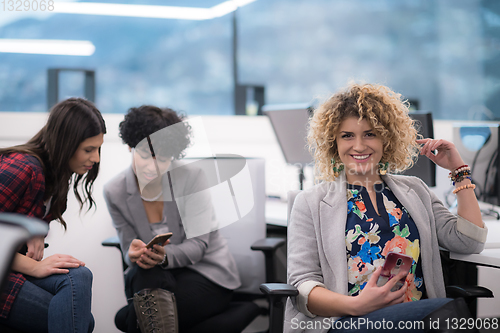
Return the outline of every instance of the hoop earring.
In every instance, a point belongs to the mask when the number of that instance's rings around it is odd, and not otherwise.
[[[384,162],[386,163],[378,163],[379,173],[380,175],[384,175],[386,174],[388,170],[389,162]]]
[[[334,177],[338,177],[341,171],[342,172],[344,169],[344,164],[340,163],[338,167],[336,166],[336,162],[334,158],[331,158],[331,162],[333,173],[334,173]]]

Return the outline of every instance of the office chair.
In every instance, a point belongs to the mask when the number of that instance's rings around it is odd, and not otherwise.
[[[27,217],[23,215],[11,213],[0,213],[0,252],[3,256],[0,256],[0,286],[2,290],[7,281],[7,277],[15,254],[21,245],[31,238],[37,236],[45,236],[47,233],[49,228],[48,224],[35,218]],[[21,332],[7,327],[0,324],[0,331],[7,333],[21,333]]]
[[[224,312],[201,323],[210,327],[226,327],[237,328],[241,331],[246,327],[258,316],[267,312],[265,309],[261,309],[253,300],[261,297],[252,293],[240,292],[237,289],[234,293],[233,300],[230,304],[229,308]],[[262,251],[265,257],[266,275],[266,281],[271,282],[276,281],[276,277],[274,261],[274,255],[277,249],[285,244],[286,240],[282,238],[267,238],[255,242],[250,249],[254,251]],[[118,329],[124,332],[127,331],[126,321],[128,306],[126,305],[119,310],[115,317],[115,324]],[[114,247],[118,249],[122,255],[122,261],[124,272],[128,266],[123,259],[123,253],[117,236],[113,236],[103,241],[101,246],[110,247]]]
[[[259,286],[264,282],[277,282],[274,260],[275,251],[287,241],[283,238],[266,238],[265,205],[265,169],[264,160],[259,158],[225,157],[217,156],[218,170],[226,170],[221,175],[219,185],[224,188],[224,181],[230,177],[235,196],[235,201],[240,215],[236,222],[229,213],[232,202],[228,202],[222,194],[220,202],[213,201],[214,210],[218,220],[224,227],[218,230],[227,241],[228,247],[235,260],[242,284],[233,294],[233,299],[228,310],[215,317],[209,319],[211,327],[227,327],[236,328],[241,331],[260,314],[265,314],[269,310],[258,307],[253,301],[257,299],[264,299],[265,297],[259,290]],[[115,318],[115,324],[121,331],[126,331],[126,319],[127,311],[126,307],[119,310]],[[191,158],[186,160],[196,164],[208,173],[215,160]],[[121,251],[118,237],[114,236],[102,242],[103,246],[115,247]],[[246,190],[251,183],[253,191],[253,197]],[[123,259],[122,252],[122,263],[124,271],[127,266]],[[216,197],[220,192],[212,193],[212,198]],[[264,257],[253,251],[262,251]],[[220,328],[212,331],[223,332]],[[244,159],[245,163],[239,163]]]
[[[266,284],[262,284],[260,288],[263,293],[268,297],[270,306],[270,328],[269,333],[282,333],[284,324],[284,311],[286,299],[289,297],[293,297],[298,295],[298,290],[293,286],[287,284],[277,283],[268,283]],[[466,302],[474,318],[476,314],[474,305],[477,297],[492,298],[493,294],[489,289],[480,286],[462,285],[446,285],[446,296],[450,298],[457,298],[462,297]],[[296,197],[301,191],[296,190],[288,192],[287,221],[289,221],[292,208]]]

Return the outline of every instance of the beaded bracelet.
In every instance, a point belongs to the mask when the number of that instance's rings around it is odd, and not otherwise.
[[[467,165],[462,165],[449,173],[449,177],[453,177],[460,173],[469,171],[470,173],[471,168]]]
[[[460,191],[466,189],[468,189],[469,188],[474,190],[476,186],[475,184],[467,184],[465,185],[464,185],[454,189],[452,192],[454,194],[455,194]]]
[[[471,170],[469,166],[467,165],[463,165],[449,173],[449,177],[452,182],[453,186],[455,183],[463,181],[464,179],[468,179],[471,180]]]
[[[459,174],[452,180],[452,184],[454,187],[455,183],[460,182],[466,179],[472,180],[470,176],[470,173],[466,174]]]
[[[470,167],[466,164],[464,165],[463,165],[455,169],[454,171],[450,172],[450,174],[455,173],[457,173],[461,171],[462,170],[470,170]]]

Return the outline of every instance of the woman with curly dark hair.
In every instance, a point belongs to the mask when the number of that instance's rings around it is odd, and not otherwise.
[[[104,193],[113,224],[117,231],[125,261],[130,267],[125,276],[126,295],[129,302],[126,318],[128,332],[140,332],[155,328],[162,332],[173,331],[178,326],[181,332],[213,332],[215,327],[204,321],[224,311],[229,304],[233,290],[241,285],[236,266],[225,241],[217,230],[193,237],[192,231],[200,224],[211,226],[216,223],[211,201],[206,191],[206,179],[201,169],[179,162],[191,140],[191,128],[175,111],[149,106],[129,109],[120,125],[120,136],[133,155],[131,167],[122,172],[105,185]],[[174,233],[168,243],[156,244],[150,249],[145,246],[154,236],[169,232]],[[231,332],[229,327],[223,332]]]
[[[432,322],[440,319],[442,332],[448,332],[445,322],[451,315],[471,316],[462,298],[456,302],[446,298],[439,251],[439,246],[461,253],[479,253],[483,249],[487,234],[470,179],[470,168],[465,165],[454,144],[445,140],[419,139],[408,114],[408,106],[401,96],[385,86],[370,84],[352,84],[348,88],[333,95],[316,110],[309,124],[308,141],[314,155],[316,172],[323,182],[299,194],[295,200],[288,227],[288,282],[297,287],[300,294],[286,305],[285,332],[423,332]],[[449,170],[458,200],[458,215],[452,214],[420,178],[394,174],[412,166],[419,152],[439,166]],[[396,258],[393,275],[386,274],[382,267],[391,262],[390,258]],[[409,271],[399,270],[406,260]],[[460,314],[455,309],[464,309]]]
[[[94,204],[92,193],[93,184],[99,172],[100,150],[106,130],[105,124],[100,112],[92,102],[79,98],[70,98],[57,104],[51,109],[46,125],[32,138],[25,144],[0,149],[0,212],[11,212],[39,218],[47,222],[58,220],[65,229],[66,223],[62,216],[66,208],[68,192],[72,183],[73,191],[81,206],[87,201],[90,209]],[[27,332],[91,332],[95,324],[91,312],[91,298],[92,274],[82,261],[68,255],[56,254],[43,259],[44,245],[44,237],[31,239],[16,255],[6,289],[2,290],[0,305],[0,323]],[[83,189],[83,199],[79,192],[80,184]]]

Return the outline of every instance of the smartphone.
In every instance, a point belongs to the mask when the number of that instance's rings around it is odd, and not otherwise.
[[[410,256],[394,252],[389,252],[386,258],[380,275],[377,282],[377,286],[381,287],[382,286],[395,276],[401,272],[405,272],[405,276],[397,282],[391,291],[396,291],[400,289],[404,284],[406,278],[411,268],[414,259]]]
[[[173,234],[172,232],[168,232],[170,233],[161,234],[154,237],[146,246],[146,248],[152,248],[154,244],[158,244],[161,245],[165,243]]]

